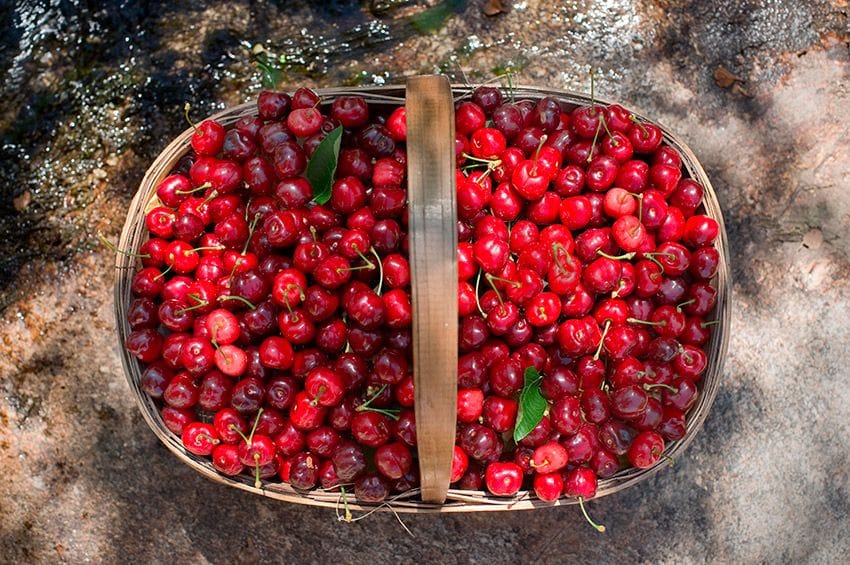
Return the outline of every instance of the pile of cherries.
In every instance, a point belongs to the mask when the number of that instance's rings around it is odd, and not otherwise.
[[[191,453],[208,457],[223,475],[252,474],[257,483],[282,481],[299,490],[352,488],[359,502],[376,502],[418,486],[411,338],[410,269],[408,265],[405,107],[370,106],[361,96],[340,96],[328,102],[304,87],[292,93],[261,92],[255,116],[243,117],[228,129],[209,119],[196,126],[191,151],[157,187],[158,202],[144,217],[150,236],[139,250],[142,266],[133,276],[127,349],[145,365],[139,387],[158,403],[164,423]],[[598,478],[609,478],[625,467],[649,468],[664,457],[665,443],[685,436],[688,410],[697,402],[717,293],[710,281],[718,271],[717,222],[700,212],[704,188],[683,174],[681,154],[665,144],[658,126],[640,121],[621,106],[593,104],[568,110],[555,98],[513,101],[497,87],[480,87],[456,106],[459,291],[459,344],[457,433],[451,486],[511,497],[524,487],[544,501],[595,496]],[[323,138],[340,126],[344,129],[330,196],[317,194],[304,173]],[[516,443],[513,438],[525,374],[531,366],[543,377],[537,385],[549,406],[535,427]]]

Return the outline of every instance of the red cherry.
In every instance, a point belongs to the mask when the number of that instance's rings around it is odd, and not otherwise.
[[[497,496],[511,496],[517,493],[522,485],[522,470],[517,464],[510,462],[497,462],[488,465],[485,472],[485,482],[488,490],[493,494]]]

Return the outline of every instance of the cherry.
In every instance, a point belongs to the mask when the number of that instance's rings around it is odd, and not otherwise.
[[[184,427],[193,421],[193,412],[187,409],[175,408],[171,406],[164,406],[161,411],[163,422],[167,429],[173,433],[178,435],[181,434]]]
[[[545,474],[554,472],[559,470],[566,466],[568,461],[568,454],[566,449],[557,442],[549,442],[536,448],[531,459],[530,464],[536,473]]]
[[[327,408],[320,405],[315,401],[315,397],[304,391],[297,393],[290,409],[290,420],[294,426],[300,430],[305,431],[314,430],[323,424],[327,414]]]
[[[688,218],[685,225],[683,240],[690,245],[694,247],[699,247],[707,245],[714,241],[718,235],[719,231],[719,226],[716,220],[706,215],[695,215]]]
[[[693,276],[703,280],[708,280],[712,278],[716,275],[720,261],[720,255],[716,248],[712,247],[700,247],[692,251],[688,262],[689,266],[689,271]]]
[[[463,477],[467,470],[469,465],[469,461],[467,455],[459,446],[455,445],[453,449],[452,464],[450,478],[450,482],[454,483],[458,481]]]
[[[480,389],[475,388],[471,389],[462,389],[458,391],[457,398],[457,418],[459,422],[468,423],[477,421],[481,417],[483,410],[484,393]]]
[[[360,443],[365,446],[372,447],[378,447],[386,443],[390,438],[390,425],[387,417],[382,414],[372,411],[358,411],[354,416],[351,423],[351,432],[354,438]]]
[[[497,455],[501,450],[500,442],[495,432],[490,428],[473,422],[461,430],[459,442],[460,447],[466,452],[469,457],[479,461],[490,459]]]
[[[608,396],[601,390],[597,388],[590,388],[583,391],[581,398],[581,407],[583,415],[587,421],[595,424],[600,424],[606,421],[610,416],[610,401]]]
[[[417,443],[415,420],[415,414],[413,410],[401,410],[398,416],[398,420],[393,422],[392,431],[393,437],[411,447],[415,447]]]
[[[672,441],[678,440],[683,438],[687,431],[687,423],[685,413],[681,410],[673,406],[663,406],[661,420],[656,429],[666,441]]]
[[[480,130],[484,125],[486,121],[486,117],[484,112],[480,106],[474,102],[464,101],[459,104],[455,112],[455,127],[457,132],[467,136],[475,131]]]
[[[225,138],[225,130],[223,126],[214,120],[205,120],[194,128],[194,132],[190,140],[192,147],[198,155],[213,156],[220,152]]]
[[[661,129],[652,124],[646,123],[642,123],[633,118],[634,125],[628,130],[627,135],[637,153],[651,153],[660,147],[663,140]]]
[[[291,106],[291,99],[289,95],[281,92],[265,91],[261,91],[258,96],[257,104],[259,117],[265,120],[278,120],[287,114]]]
[[[219,444],[214,447],[211,453],[213,466],[220,472],[226,475],[233,476],[240,474],[243,471],[244,467],[239,458],[238,451],[238,447],[234,445],[224,444]]]
[[[331,114],[341,125],[347,129],[352,130],[362,127],[368,122],[369,116],[369,110],[366,102],[361,96],[341,96],[334,99],[331,108]]]
[[[376,503],[385,500],[389,494],[389,485],[386,479],[378,473],[368,473],[355,479],[354,489],[355,495],[358,501],[369,503]]]
[[[522,470],[517,464],[510,462],[498,462],[489,464],[486,468],[485,475],[485,480],[487,488],[491,493],[497,496],[511,496],[517,493],[522,485]]]
[[[315,487],[319,480],[319,460],[311,454],[302,452],[294,455],[290,460],[289,481],[294,489],[307,491]]]
[[[595,453],[591,459],[590,464],[591,467],[596,474],[598,478],[604,479],[612,477],[614,475],[620,470],[621,466],[617,457],[613,454],[605,449],[600,449]]]
[[[702,201],[703,193],[703,188],[699,183],[688,178],[682,178],[679,182],[673,192],[669,197],[670,204],[681,210],[685,217],[690,217],[695,213]]]
[[[390,115],[387,120],[386,126],[393,140],[397,142],[402,142],[406,141],[406,108],[402,106],[395,109]]]
[[[512,399],[496,396],[489,396],[484,400],[483,407],[483,423],[495,431],[501,433],[509,432],[515,427],[518,410],[518,402]]]
[[[635,468],[644,469],[652,466],[660,460],[664,452],[664,438],[659,434],[652,431],[643,431],[638,434],[632,442],[627,452],[628,459]]]
[[[395,442],[379,446],[375,452],[375,464],[381,474],[390,479],[400,479],[411,470],[413,462],[412,454],[407,446],[399,442]]]
[[[558,432],[567,436],[575,434],[580,428],[582,423],[580,402],[575,396],[569,395],[564,395],[557,400],[550,408],[550,417],[552,425]]]
[[[186,450],[196,455],[205,456],[211,454],[215,446],[220,442],[216,429],[210,424],[198,422],[192,422],[185,426],[182,431],[181,438],[182,443]]]
[[[156,399],[162,398],[165,390],[175,373],[162,361],[156,361],[145,369],[140,378],[139,383],[139,388],[149,396]]]
[[[553,502],[560,497],[564,487],[563,480],[560,473],[551,473],[543,474],[538,472],[534,474],[533,484],[533,488],[536,496],[541,500],[547,502]]]
[[[578,497],[583,515],[590,525],[600,532],[605,532],[606,528],[593,522],[588,515],[584,506],[584,500],[592,498],[595,496],[597,488],[597,479],[596,475],[592,469],[585,467],[577,467],[568,474],[564,484],[564,493],[568,496]]]
[[[317,367],[308,374],[304,384],[304,391],[309,395],[313,397],[313,402],[321,406],[330,407],[335,406],[341,402],[345,393],[344,381],[340,375],[330,369],[323,367]]]
[[[685,412],[696,403],[698,396],[698,392],[694,383],[690,378],[684,377],[679,377],[674,379],[670,382],[669,387],[662,390],[662,402],[664,406],[671,406]]]

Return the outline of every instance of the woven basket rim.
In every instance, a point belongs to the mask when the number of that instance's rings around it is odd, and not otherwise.
[[[255,488],[251,479],[245,476],[229,477],[219,474],[208,460],[187,452],[178,437],[165,427],[155,403],[139,387],[141,364],[123,346],[129,331],[126,311],[131,299],[130,284],[137,262],[132,258],[117,252],[114,291],[114,309],[119,347],[125,376],[144,420],[161,442],[179,459],[212,481],[283,501],[339,509],[341,502],[341,492],[318,489],[302,494],[286,483],[264,483],[261,488]],[[703,425],[718,392],[728,346],[731,317],[729,294],[731,275],[726,229],[717,196],[706,173],[688,145],[667,127],[637,112],[633,112],[639,119],[655,124],[661,129],[665,142],[680,152],[687,176],[700,183],[704,190],[703,205],[705,213],[717,221],[720,229],[715,245],[721,257],[714,285],[717,290],[716,317],[719,321],[706,347],[708,365],[700,380],[700,392],[697,402],[688,412],[687,431],[683,439],[668,443],[664,453],[675,459],[687,448]],[[524,490],[511,497],[497,497],[485,492],[449,488],[447,503],[436,505],[415,500],[418,488],[379,504],[356,503],[353,493],[349,494],[348,508],[360,511],[375,510],[401,512],[459,512],[517,510],[577,504],[577,499],[561,497],[554,504],[536,500],[531,491]],[[190,127],[170,142],[149,167],[130,205],[119,243],[119,249],[136,251],[145,236],[143,215],[155,200],[155,187],[187,151],[192,131]],[[334,87],[315,90],[328,103],[327,98],[349,94],[363,96],[371,104],[399,105],[404,103],[404,85],[363,87]],[[648,469],[626,469],[607,479],[600,480],[595,498],[609,495],[648,479],[668,464],[663,459]],[[515,98],[539,99],[548,96],[555,96],[567,107],[591,104],[591,98],[586,94],[573,91],[522,85],[512,88]],[[255,115],[256,102],[247,102],[209,116],[228,126],[246,115]],[[467,97],[475,86],[454,84],[452,90],[456,100]],[[596,103],[608,105],[614,102],[596,96]]]

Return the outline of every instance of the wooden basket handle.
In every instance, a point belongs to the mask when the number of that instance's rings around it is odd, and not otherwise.
[[[457,221],[455,191],[454,105],[449,80],[440,76],[417,76],[407,80],[406,109],[409,221],[409,251],[411,275],[412,322],[416,425],[422,500],[428,502],[442,504],[446,499],[450,479],[456,422],[458,341],[457,280]]]

